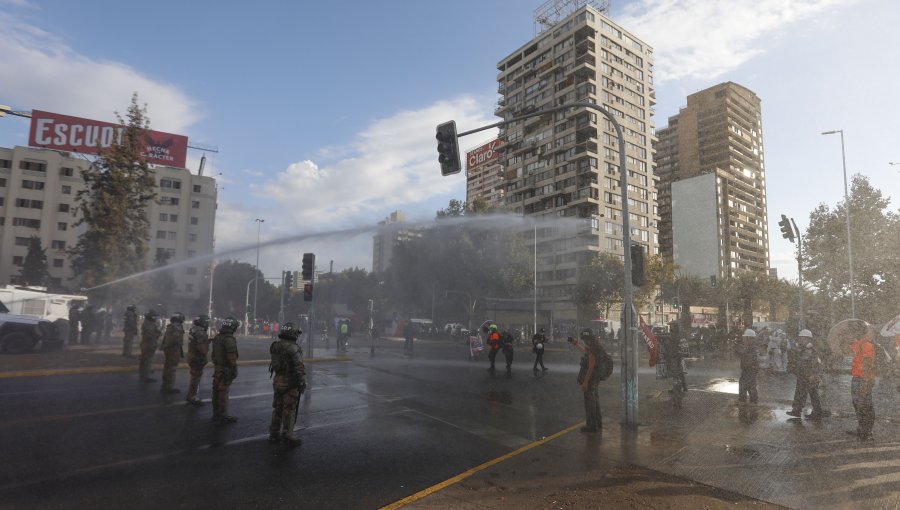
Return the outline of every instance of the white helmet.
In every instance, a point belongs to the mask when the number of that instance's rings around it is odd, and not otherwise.
[[[755,331],[752,329],[746,329],[743,333],[742,337],[750,337],[754,338],[757,336]]]
[[[804,329],[799,332],[799,337],[803,337],[812,338],[813,335],[812,335],[811,331],[807,329]]]

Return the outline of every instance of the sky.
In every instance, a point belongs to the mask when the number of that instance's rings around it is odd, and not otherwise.
[[[249,247],[232,257],[255,263],[257,235],[262,241],[372,225],[399,209],[415,220],[429,220],[452,199],[465,200],[465,174],[442,178],[436,159],[434,126],[453,118],[461,131],[495,122],[497,62],[535,36],[534,11],[543,1],[504,0],[292,2],[152,2],[0,0],[0,102],[22,110],[37,109],[109,121],[126,108],[134,91],[147,103],[152,129],[188,135],[190,142],[218,147],[219,153],[208,153],[207,172],[219,180],[216,251]],[[848,174],[863,173],[889,197],[900,180],[900,144],[896,144],[899,103],[895,87],[900,81],[900,2],[869,0],[611,0],[610,17],[654,48],[654,79],[657,95],[655,127],[664,127],[692,93],[728,80],[752,89],[762,100],[771,261],[781,277],[796,278],[795,246],[782,239],[777,223],[782,213],[794,218],[803,231],[810,213],[819,203],[835,204],[844,197],[840,138],[819,133],[843,128]],[[371,234],[346,239],[330,236],[261,250],[260,265],[266,275],[299,268],[302,252],[315,251],[320,269],[333,260],[335,269],[372,266]],[[0,118],[0,146],[27,145],[28,119]],[[492,137],[488,131],[459,140],[464,151]],[[202,151],[190,150],[187,167],[197,170]]]

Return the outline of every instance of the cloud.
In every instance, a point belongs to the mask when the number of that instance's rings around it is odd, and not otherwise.
[[[627,6],[617,22],[653,46],[655,67],[654,73],[657,83],[687,78],[712,79],[732,70],[765,51],[784,28],[834,7],[852,4],[857,0],[735,0],[721,1],[699,0],[642,0]]]
[[[200,119],[197,104],[176,86],[146,76],[128,65],[118,62],[93,59],[77,52],[53,35],[10,14],[0,13],[0,54],[4,69],[15,70],[3,74],[3,100],[21,109],[39,109],[109,121],[115,120],[114,111],[123,112],[128,106],[132,94],[137,91],[140,101],[147,103],[152,129],[179,133]]]
[[[260,185],[254,192],[258,196],[273,199],[278,204],[281,216],[287,215],[292,222],[323,227],[359,222],[371,224],[391,210],[411,204],[418,204],[437,196],[461,190],[460,176],[443,178],[439,170],[434,134],[436,124],[454,118],[460,131],[494,122],[491,101],[466,96],[449,101],[441,101],[419,110],[401,111],[387,118],[373,121],[346,146],[329,148],[329,154],[341,154],[341,158],[323,164],[307,159],[290,164],[285,170]],[[493,131],[478,134],[461,141],[463,150],[497,134]]]

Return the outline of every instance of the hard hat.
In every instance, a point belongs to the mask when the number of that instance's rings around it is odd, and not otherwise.
[[[751,329],[747,329],[743,332],[742,336],[745,337],[749,337],[754,338],[757,336],[755,331]]]
[[[813,335],[812,335],[811,331],[807,329],[804,329],[799,332],[799,337],[805,337],[812,338]]]
[[[811,343],[807,343],[806,346],[807,349],[811,349],[815,346],[812,345],[814,344],[810,342]]]

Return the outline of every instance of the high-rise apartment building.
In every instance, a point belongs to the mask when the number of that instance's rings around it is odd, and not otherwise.
[[[657,131],[656,154],[656,171],[659,179],[660,251],[682,267],[682,271],[703,275],[729,276],[742,271],[752,271],[767,275],[769,262],[765,173],[760,99],[751,90],[728,81],[688,96],[686,106],[669,119],[668,126]],[[695,256],[701,253],[705,261],[701,265]],[[701,204],[707,217],[700,217]]]
[[[466,197],[466,203],[470,205],[477,199],[483,200],[490,206],[503,206],[505,196],[505,174],[504,167],[499,156],[499,148],[501,144],[500,140],[495,139],[471,150],[466,152],[466,176],[467,180]]]
[[[62,151],[18,146],[14,148],[0,148],[0,283],[15,282],[26,254],[29,238],[39,236],[46,251],[49,271],[52,279],[51,287],[77,289],[67,250],[73,248],[87,226],[76,226],[76,196],[85,186],[80,172],[91,164],[86,159]],[[215,180],[211,177],[194,175],[184,168],[154,166],[158,197],[148,208],[150,231],[149,247],[145,262],[147,268],[153,267],[159,254],[167,256],[170,263],[184,260],[211,253],[213,246],[217,193]],[[190,301],[200,296],[209,261],[174,268],[174,300]]]
[[[583,108],[540,114],[504,127],[499,136],[504,143],[501,160],[505,170],[507,204],[523,215],[562,221],[540,222],[534,235],[530,228],[524,241],[537,243],[537,290],[541,309],[552,313],[554,320],[569,321],[577,319],[573,299],[580,269],[588,265],[598,251],[624,257],[624,236],[622,222],[618,143],[615,128],[601,113]],[[651,255],[657,253],[655,204],[656,194],[652,171],[653,111],[655,100],[652,78],[652,48],[605,16],[606,8],[596,2],[572,0],[565,2],[549,2],[535,17],[542,32],[498,63],[499,100],[496,115],[509,118],[575,102],[593,102],[613,113],[624,130],[628,179],[631,240],[644,246]]]

